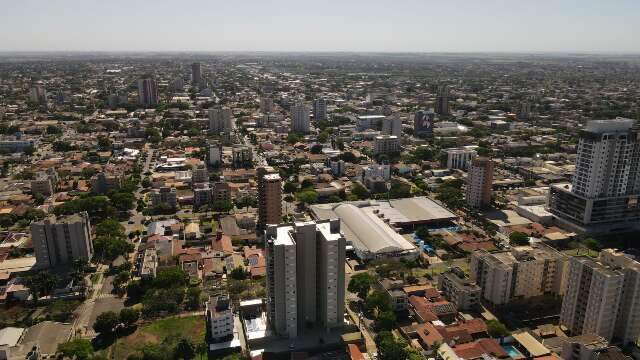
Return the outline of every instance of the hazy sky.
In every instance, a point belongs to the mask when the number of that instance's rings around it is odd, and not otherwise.
[[[85,51],[98,50],[115,51],[119,50],[216,51],[220,50],[281,51],[385,51],[454,52],[479,51],[521,52],[538,51],[569,52],[640,52],[640,0],[343,0],[205,0],[199,1],[153,0],[0,0],[0,50],[66,50]]]

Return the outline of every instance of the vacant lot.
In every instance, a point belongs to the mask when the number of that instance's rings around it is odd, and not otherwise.
[[[130,335],[117,340],[109,349],[115,359],[125,359],[131,354],[138,352],[145,343],[149,343],[158,344],[164,342],[175,342],[178,338],[183,337],[190,339],[195,344],[202,343],[205,339],[205,333],[206,333],[204,316],[192,316],[188,317],[174,317],[158,320],[140,325],[136,331]]]

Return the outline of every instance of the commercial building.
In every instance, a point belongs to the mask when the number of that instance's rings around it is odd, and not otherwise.
[[[594,334],[601,336],[605,339],[619,341],[626,344],[639,341],[640,333],[640,263],[628,257],[624,254],[609,249],[601,252],[597,260],[587,257],[575,257],[570,260],[567,281],[568,286],[563,301],[559,324],[566,326],[573,335]]]
[[[139,104],[143,106],[154,106],[158,104],[158,92],[156,80],[150,77],[146,77],[138,80],[138,94]]]
[[[326,221],[312,221],[268,226],[265,233],[265,240],[267,271],[267,315],[271,326],[278,335],[291,337],[295,337],[304,332],[305,328],[314,327],[329,330],[343,325],[345,288],[344,262],[345,258],[345,240],[340,231],[340,220],[335,219]]]
[[[389,154],[394,153],[400,151],[400,140],[398,136],[388,135],[383,135],[379,136],[376,136],[374,140],[374,154]]]
[[[201,65],[199,62],[195,62],[191,64],[191,73],[192,85],[198,87],[202,85],[203,81],[201,73]]]
[[[491,159],[483,157],[472,158],[471,165],[469,169],[466,185],[466,201],[468,206],[472,208],[483,208],[491,204],[493,177],[493,163]]]
[[[438,87],[438,91],[436,101],[436,113],[440,115],[448,115],[450,111],[449,110],[449,88],[446,84]]]
[[[15,153],[19,153],[31,148],[34,148],[35,144],[33,140],[24,140],[17,138],[2,138],[0,141],[0,154]]]
[[[309,133],[310,129],[310,116],[308,107],[302,102],[298,102],[291,106],[291,131],[295,133],[300,133],[305,134]]]
[[[159,189],[155,189],[151,194],[152,205],[155,209],[155,207],[165,206],[169,208],[177,208],[177,194],[175,188],[166,187],[162,187]]]
[[[447,169],[457,169],[467,171],[471,164],[473,159],[477,156],[477,152],[473,149],[467,148],[461,149],[446,149],[445,151],[447,155]]]
[[[640,207],[637,200],[640,195],[640,126],[630,119],[618,118],[614,120],[590,120],[581,132],[578,147],[575,173],[571,184],[555,184],[550,187],[549,208],[559,222],[574,231],[582,233],[602,233],[632,231],[640,228]]]
[[[457,267],[453,267],[448,271],[441,274],[438,279],[438,288],[449,301],[455,304],[458,310],[467,310],[475,308],[479,305],[481,296],[481,289],[475,282],[468,278],[462,270]]]
[[[402,257],[411,259],[418,257],[418,252],[415,246],[398,233],[400,229],[412,230],[419,226],[447,226],[457,216],[426,197],[415,197],[413,198],[397,199],[389,201],[375,201],[347,202],[328,204],[319,204],[310,206],[313,217],[320,220],[339,218],[341,222],[341,229],[348,243],[360,259],[367,260]]]
[[[314,121],[318,122],[319,121],[326,120],[327,118],[327,104],[326,99],[322,98],[318,98],[320,99],[315,99],[313,103],[313,111]]]
[[[471,255],[470,268],[470,278],[476,282],[482,289],[481,294],[484,299],[494,304],[499,305],[508,303],[515,298],[529,298],[546,294],[562,295],[566,286],[566,271],[567,257],[545,244],[537,243],[530,246],[515,247],[508,251],[497,252],[491,253],[485,250],[477,250]]]
[[[42,220],[31,224],[31,232],[34,250],[36,258],[36,266],[39,268],[46,268],[55,267],[63,265],[70,265],[76,259],[90,260],[93,255],[93,245],[91,240],[89,215],[85,212],[58,218],[53,215]]]
[[[279,224],[282,220],[282,181],[278,173],[273,168],[267,167],[262,167],[257,169],[258,187],[258,224],[263,227],[268,224]]]
[[[396,114],[389,116],[385,117],[382,121],[382,128],[381,132],[385,135],[391,135],[399,137],[402,135],[402,122],[400,116]]]
[[[231,109],[227,107],[216,107],[208,110],[209,125],[209,131],[213,133],[229,132],[233,130],[234,124],[233,114]]]
[[[421,110],[414,113],[414,135],[421,138],[433,138],[433,125],[435,118],[435,114],[432,110],[427,111]]]

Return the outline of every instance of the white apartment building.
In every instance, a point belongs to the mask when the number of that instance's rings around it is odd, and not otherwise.
[[[365,181],[372,178],[380,178],[386,181],[390,179],[391,175],[391,166],[387,164],[371,164],[364,167],[363,172],[363,180]]]
[[[269,322],[276,333],[282,336],[295,337],[308,327],[320,327],[327,330],[342,325],[344,312],[345,280],[344,266],[345,256],[345,240],[340,231],[340,220],[313,221],[267,226],[265,234],[267,269],[267,311]]]
[[[382,119],[382,127],[381,132],[385,135],[391,135],[400,137],[402,134],[402,123],[401,119],[398,114],[388,116]]]
[[[314,100],[313,105],[313,109],[314,121],[318,122],[319,121],[328,119],[327,118],[327,104],[326,99],[322,98]]]
[[[305,134],[310,132],[310,115],[309,108],[302,102],[298,102],[291,106],[291,131],[295,133],[301,133]]]
[[[577,152],[576,169],[571,184],[554,184],[550,187],[549,202],[549,209],[562,224],[580,233],[599,233],[632,231],[640,228],[640,206],[637,206],[640,192],[640,129],[633,119],[617,118],[613,120],[590,120],[581,131]]]
[[[228,339],[234,335],[234,319],[229,298],[224,296],[219,296],[217,297],[211,297],[206,304],[206,311],[207,321],[210,328],[210,335],[214,343],[215,342],[220,342]]]
[[[481,295],[486,300],[494,304],[505,304],[516,298],[529,298],[549,294],[563,295],[566,284],[566,271],[567,257],[545,244],[533,244],[529,246],[515,247],[508,251],[490,253],[484,250],[475,251],[471,256],[470,269],[470,278],[475,281],[482,289]]]
[[[217,108],[213,108],[208,110],[209,125],[209,131],[213,133],[229,132],[233,130],[234,126],[234,120],[232,112],[230,108],[226,107],[219,107]]]
[[[594,334],[601,336],[608,340],[620,341],[624,344],[638,341],[640,334],[640,263],[628,257],[624,254],[610,249],[601,252],[597,260],[586,257],[575,257],[570,260],[567,282],[568,286],[563,301],[560,319],[560,323],[568,328],[573,335]]]
[[[457,169],[467,171],[473,159],[477,156],[477,152],[472,149],[462,148],[464,149],[446,149],[447,159],[447,169]]]
[[[400,151],[400,140],[398,136],[388,135],[382,135],[374,137],[374,154],[388,154]]]

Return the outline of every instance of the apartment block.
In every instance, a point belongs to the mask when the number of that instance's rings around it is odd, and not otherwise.
[[[481,289],[481,294],[484,299],[496,305],[505,304],[516,298],[527,298],[549,294],[563,295],[566,277],[567,257],[545,244],[533,244],[529,246],[515,247],[508,251],[490,253],[485,250],[479,250],[472,253],[470,266],[471,280],[475,280]]]
[[[459,267],[453,267],[448,271],[441,274],[438,279],[438,288],[449,301],[455,304],[458,310],[467,310],[472,309],[479,305],[482,290],[476,283],[466,276],[464,272]]]
[[[567,281],[568,285],[566,293],[563,300],[560,323],[568,328],[573,335],[594,334],[601,336],[606,339],[625,344],[637,341],[640,336],[640,263],[624,255],[613,250],[604,250],[597,259],[585,257],[573,257],[570,262]]]
[[[345,288],[344,262],[345,258],[345,240],[340,231],[340,220],[333,220],[301,222],[290,224],[272,225],[266,226],[265,241],[267,272],[267,311],[269,323],[276,333],[282,336],[295,337],[309,327],[326,329],[328,331],[343,324]]]
[[[52,215],[40,221],[31,223],[31,233],[36,259],[36,266],[39,268],[48,268],[65,265],[70,265],[76,259],[90,260],[94,254],[90,231],[91,227],[88,214],[85,212],[63,217],[58,217]]]

